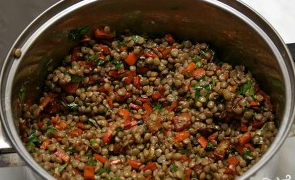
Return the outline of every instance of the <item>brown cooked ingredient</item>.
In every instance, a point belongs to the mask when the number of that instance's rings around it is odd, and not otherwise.
[[[261,90],[250,72],[243,66],[234,67],[229,64],[217,61],[214,51],[205,43],[194,43],[190,41],[178,42],[169,34],[162,38],[152,39],[146,36],[125,34],[118,38],[114,37],[114,32],[107,26],[95,31],[93,36],[86,36],[71,52],[63,61],[61,66],[49,70],[43,95],[37,104],[24,103],[23,117],[20,122],[20,130],[22,138],[28,150],[39,164],[47,171],[58,179],[78,180],[83,179],[102,179],[106,180],[133,179],[137,180],[144,179],[166,180],[181,179],[217,179],[233,179],[248,170],[267,151],[277,132],[269,96]]]

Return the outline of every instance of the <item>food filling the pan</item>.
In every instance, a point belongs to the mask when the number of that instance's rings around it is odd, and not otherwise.
[[[22,117],[20,121],[20,131],[23,142],[36,161],[49,173],[58,179],[78,180],[82,179],[113,180],[129,179],[140,180],[175,180],[235,179],[254,165],[267,150],[277,133],[271,101],[268,95],[262,91],[250,72],[243,66],[234,66],[220,61],[208,44],[189,41],[178,41],[169,33],[163,37],[151,38],[146,35],[134,35],[129,32],[117,37],[110,27],[106,26],[85,35],[86,29],[81,27],[71,33],[71,39],[79,39],[79,42],[63,60],[57,68],[49,66],[42,97],[38,103],[32,104],[29,98],[24,100]]]

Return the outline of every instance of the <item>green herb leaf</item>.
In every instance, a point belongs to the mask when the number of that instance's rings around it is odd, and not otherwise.
[[[115,64],[115,68],[116,70],[124,68],[124,64],[123,61],[118,60],[120,61],[114,60],[111,62],[114,66]]]
[[[252,97],[253,96],[255,95],[254,84],[254,82],[250,81],[248,81],[244,84],[243,84],[240,86],[239,87],[237,91],[237,93],[242,95],[246,95],[247,90],[248,91]]]
[[[90,142],[90,145],[92,145],[96,143],[97,143],[95,139],[92,139],[88,142]]]
[[[94,61],[98,59],[96,55],[97,54],[91,54],[93,55],[88,54],[86,56],[85,54],[85,59],[88,61]]]
[[[207,145],[206,149],[210,151],[215,149],[214,148],[214,147],[211,141],[210,140],[207,144]]]
[[[52,125],[52,121],[51,120],[47,120],[46,122],[45,120],[45,124],[48,126]]]
[[[74,102],[67,104],[67,107],[74,111],[76,111],[78,108],[78,104],[77,104]]]
[[[212,86],[214,86],[215,88],[216,83],[216,79],[212,77]]]
[[[118,44],[118,46],[121,46],[126,47],[127,46],[126,43],[119,41]]]
[[[201,90],[203,87],[199,85],[201,84],[197,83],[194,85],[194,89],[197,90]]]
[[[93,157],[89,157],[91,158],[88,158],[88,164],[92,166],[96,166],[97,162]]]
[[[41,142],[37,136],[35,135],[39,132],[38,131],[37,129],[33,129],[30,135],[29,136],[27,144],[27,146],[30,152],[34,152],[35,150],[36,145],[39,145]]]
[[[111,60],[111,56],[109,55],[108,54],[105,58],[106,61],[110,61]]]
[[[211,91],[212,89],[212,88],[211,84],[206,84],[208,85],[204,85],[206,86],[204,87],[207,91]]]
[[[196,63],[201,62],[201,58],[202,59],[199,55],[195,55],[192,59],[192,61]]]
[[[116,134],[119,132],[123,132],[123,128],[122,127],[118,127],[116,130]]]
[[[104,64],[106,62],[100,59],[99,58],[96,62],[96,65],[99,66],[100,66]]]
[[[195,178],[198,179],[198,177],[197,173],[193,172],[191,176],[193,177],[191,178]]]
[[[51,134],[55,133],[56,131],[56,129],[52,127],[49,127],[46,132],[46,134],[50,135]]]
[[[65,151],[69,154],[73,154],[75,151],[76,150],[72,147],[69,147],[65,148]]]
[[[196,66],[197,64],[196,69],[197,69],[201,68],[203,65],[202,61],[198,61],[197,63],[196,61]]]
[[[67,36],[69,40],[76,42],[80,40],[85,37],[85,35],[88,31],[89,33],[90,28],[88,27],[80,27],[70,30],[68,35]]]
[[[110,167],[106,167],[108,168],[102,168],[98,169],[97,173],[95,174],[99,176],[100,175],[104,173],[109,173],[110,171]]]
[[[178,168],[176,165],[172,165],[171,170],[173,172],[177,172]]]
[[[145,42],[145,39],[142,37],[138,35],[135,35],[131,36],[131,39],[136,43],[137,43],[141,44]]]
[[[154,108],[154,110],[160,112],[158,113],[162,112],[162,106],[160,102],[157,102],[157,103]]]
[[[66,168],[68,164],[64,164],[62,165],[58,168],[58,172],[59,174]]]
[[[26,144],[29,152],[35,152],[36,148],[35,144],[31,142],[27,142],[27,144]]]
[[[179,152],[180,154],[184,155],[188,155],[192,152],[191,151],[190,149],[180,149]]]
[[[84,79],[84,77],[83,76],[79,76],[71,75],[71,82],[74,83],[79,83],[83,81]]]
[[[247,148],[245,153],[244,158],[247,162],[250,162],[253,158],[251,154],[252,154],[251,149],[249,148]]]
[[[89,158],[93,156],[93,154],[91,150],[89,150],[88,152],[87,150],[86,156]]]

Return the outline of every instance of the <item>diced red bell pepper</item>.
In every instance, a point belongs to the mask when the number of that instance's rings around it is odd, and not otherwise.
[[[190,137],[190,133],[187,131],[182,131],[180,132],[176,132],[175,137],[176,142],[180,142],[184,140],[185,139],[189,138]]]
[[[166,59],[170,53],[172,49],[173,48],[167,48],[161,52],[163,60],[164,59]]]
[[[139,89],[141,88],[140,81],[140,76],[135,76],[133,82],[134,88],[135,86],[138,90]]]
[[[79,59],[78,54],[80,51],[80,47],[75,47],[72,49],[71,58],[71,62],[78,61],[78,57]]]
[[[128,71],[126,72],[125,73],[124,80],[125,84],[129,85],[130,84],[133,82],[135,75],[136,77],[136,72],[134,71]]]
[[[240,160],[234,155],[230,157],[226,160],[229,164],[236,166],[239,164]]]
[[[205,137],[201,136],[200,136],[197,140],[202,147],[205,148],[207,147],[208,141]]]
[[[149,165],[144,166],[142,170],[144,171],[148,170],[155,171],[153,170],[157,169],[157,165],[156,162],[152,162],[148,164]]]
[[[118,159],[110,161],[110,164],[113,165],[117,165],[122,163],[122,160],[121,159]]]
[[[105,55],[109,55],[110,54],[110,50],[108,46],[102,44],[98,44],[94,46],[96,47]]]
[[[70,158],[70,157],[65,151],[61,149],[57,149],[57,150],[54,154],[58,157],[65,162],[69,162]]]
[[[119,75],[118,71],[116,71],[112,70],[108,72],[108,74],[110,77],[117,78],[119,77]]]
[[[150,69],[147,67],[137,67],[137,72],[141,74],[146,74]]]
[[[144,55],[146,58],[150,57],[154,58],[158,58],[158,54],[157,56],[154,52],[151,51],[146,52]]]
[[[95,178],[95,166],[87,165],[85,165],[84,169],[84,173],[83,174],[85,179],[94,180]]]
[[[196,63],[195,63],[191,61],[188,65],[186,69],[186,71],[190,73],[191,72],[193,72],[196,68],[197,67]]]
[[[183,112],[185,113],[182,113],[179,115],[173,118],[172,123],[173,121],[175,131],[180,131],[184,130],[184,129],[189,127],[191,123],[191,118],[189,114],[190,113]]]
[[[248,132],[244,134],[239,138],[239,141],[240,145],[244,146],[246,144],[251,140],[251,136],[250,132]]]
[[[94,159],[100,161],[101,163],[105,163],[108,162],[107,158],[104,157],[98,154],[94,154],[93,157]]]
[[[152,99],[155,100],[159,100],[161,97],[162,96],[160,92],[158,91],[154,91],[154,93],[152,95]]]
[[[115,34],[113,32],[107,33],[102,30],[98,29],[94,31],[94,36],[98,39],[105,40],[109,40],[114,38],[115,36]]]
[[[166,109],[170,112],[174,111],[177,107],[178,106],[178,102],[177,101],[173,101],[170,106],[166,107]]]
[[[61,86],[64,91],[68,94],[74,94],[78,88],[79,87],[79,83],[69,83]]]
[[[164,38],[171,46],[175,41],[172,35],[170,34],[166,34]]]
[[[141,109],[142,107],[133,103],[131,103],[129,104],[130,108],[137,110]]]
[[[139,169],[139,167],[143,164],[141,162],[136,160],[128,159],[126,162],[127,164],[131,166],[131,167],[135,169]]]
[[[113,134],[113,133],[115,130],[116,129],[112,126],[108,127],[108,130],[103,134],[102,139],[105,144],[110,144],[112,140]]]
[[[47,140],[43,141],[42,145],[41,143],[40,149],[46,150],[49,145],[51,144],[51,140],[49,139],[45,139]]]
[[[150,103],[146,102],[143,104],[143,108],[145,109],[145,112],[146,110],[148,114],[151,114],[153,111],[153,109],[150,105]]]
[[[198,77],[198,78],[202,77],[205,73],[205,72],[204,68],[200,68],[198,69],[197,69],[192,72],[192,76],[194,77]]]
[[[130,66],[135,64],[138,58],[137,55],[134,54],[136,53],[132,52],[128,54],[124,61]]]
[[[74,130],[70,131],[70,136],[73,137],[78,137],[82,135],[83,132],[84,131],[79,128],[75,128]]]
[[[106,97],[109,107],[112,108],[113,108],[113,99],[109,96]]]

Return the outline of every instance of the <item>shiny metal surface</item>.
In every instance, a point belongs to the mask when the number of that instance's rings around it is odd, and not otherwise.
[[[226,0],[216,1],[200,0],[101,0],[75,1],[62,1],[47,11],[29,26],[21,35],[13,46],[2,67],[0,83],[1,107],[1,117],[8,136],[14,147],[28,164],[38,173],[47,179],[54,179],[37,164],[25,149],[18,135],[17,125],[20,113],[18,93],[23,86],[27,88],[29,97],[36,98],[42,88],[47,64],[57,65],[64,56],[74,44],[67,37],[67,33],[72,29],[83,26],[89,26],[93,28],[102,25],[108,24],[120,34],[121,30],[128,28],[136,33],[146,32],[152,35],[162,34],[168,32],[180,39],[188,39],[208,42],[212,48],[216,50],[218,54],[224,61],[234,64],[243,64],[252,71],[256,79],[263,85],[262,89],[269,93],[275,105],[280,130],[268,152],[250,169],[239,179],[246,179],[259,176],[259,169],[265,165],[274,155],[282,144],[288,133],[294,117],[294,66],[289,53],[283,42],[268,24],[252,11],[238,1]],[[23,55],[18,59],[13,56],[14,48],[20,48]]]

